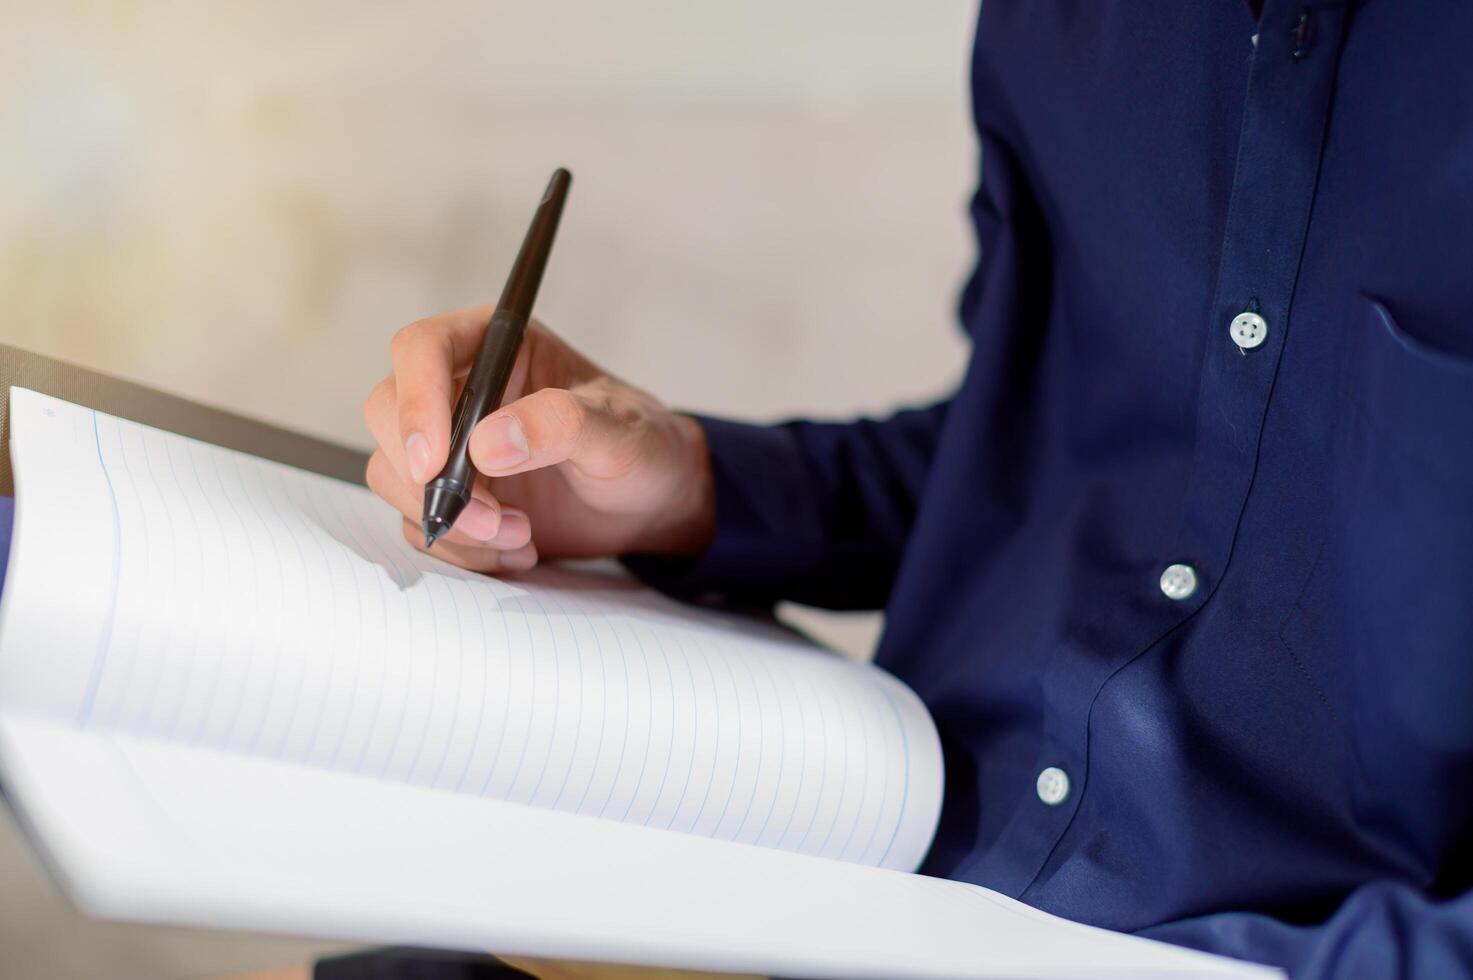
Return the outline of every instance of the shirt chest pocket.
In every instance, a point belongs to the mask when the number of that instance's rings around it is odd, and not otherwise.
[[[1433,761],[1429,756],[1473,754],[1473,359],[1432,349],[1404,330],[1384,304],[1366,297],[1359,302],[1344,345],[1328,484],[1328,529],[1323,549],[1300,599],[1283,626],[1282,639],[1326,694],[1333,713],[1351,726],[1353,742],[1372,731],[1378,743],[1350,746],[1359,763],[1372,769]]]

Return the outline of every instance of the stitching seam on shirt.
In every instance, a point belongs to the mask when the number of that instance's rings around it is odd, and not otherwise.
[[[1320,572],[1320,567],[1328,547],[1331,535],[1327,532],[1321,543],[1307,576],[1288,612],[1284,615],[1276,632],[1278,642],[1308,682],[1335,722],[1339,724],[1341,720],[1328,696],[1300,656],[1286,634],[1290,625],[1307,612],[1302,601]]]

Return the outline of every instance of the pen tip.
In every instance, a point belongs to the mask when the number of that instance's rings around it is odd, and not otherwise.
[[[443,514],[427,504],[425,516],[421,520],[421,527],[424,537],[424,549],[429,550],[439,540],[449,533],[452,527],[451,520],[446,518]],[[427,500],[433,497],[433,502],[438,506],[446,504],[446,492],[440,488],[432,487],[427,490]],[[453,512],[458,513],[460,507],[455,507]],[[452,495],[450,502],[456,502]]]

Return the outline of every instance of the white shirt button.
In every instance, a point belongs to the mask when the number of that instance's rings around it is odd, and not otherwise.
[[[1167,598],[1178,601],[1187,599],[1194,594],[1198,586],[1198,579],[1194,568],[1187,564],[1176,563],[1167,567],[1161,575],[1159,583],[1161,591]]]
[[[1045,805],[1056,806],[1065,801],[1070,791],[1070,781],[1066,772],[1059,767],[1047,767],[1039,773],[1036,783],[1036,791],[1039,798]]]
[[[1267,340],[1268,326],[1266,320],[1257,313],[1246,311],[1233,318],[1229,329],[1230,337],[1240,349],[1251,350],[1260,346]]]

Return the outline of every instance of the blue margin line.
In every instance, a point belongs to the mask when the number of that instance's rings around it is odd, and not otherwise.
[[[110,646],[116,610],[120,571],[120,515],[114,486],[102,454],[98,429],[98,416],[95,409],[92,413],[94,439],[99,465],[107,485],[111,504],[113,536],[113,563],[110,596],[97,652],[77,719],[78,726],[85,726],[89,723],[99,686],[107,652]]]

